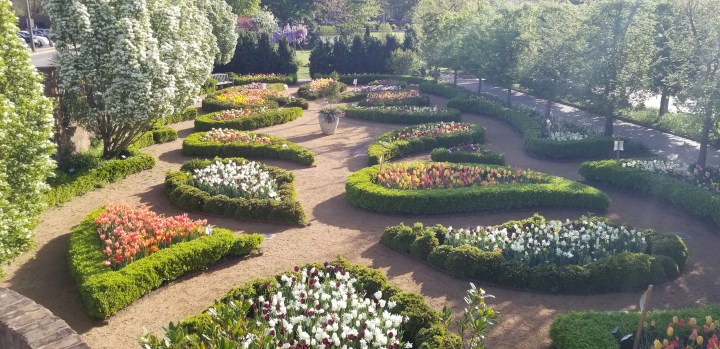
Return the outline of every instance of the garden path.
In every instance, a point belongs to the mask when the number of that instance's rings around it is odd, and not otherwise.
[[[264,256],[247,260],[230,261],[171,283],[142,298],[106,321],[93,321],[85,313],[68,271],[66,257],[69,231],[91,211],[111,201],[136,205],[144,202],[156,211],[171,215],[183,213],[168,201],[162,190],[165,172],[177,169],[186,158],[180,151],[182,139],[192,132],[192,121],[173,125],[180,133],[181,138],[174,142],[149,147],[143,150],[159,159],[157,166],[48,210],[43,215],[35,236],[36,246],[5,269],[8,275],[0,284],[33,299],[64,319],[95,348],[134,348],[144,327],[156,333],[170,321],[177,321],[202,311],[231,288],[254,278],[271,276],[306,262],[329,260],[339,255],[353,262],[381,269],[396,284],[407,291],[421,292],[431,306],[437,309],[450,304],[459,314],[468,282],[444,274],[385,247],[378,242],[384,227],[402,222],[463,226],[495,224],[532,215],[536,211],[550,218],[575,218],[586,212],[567,209],[516,210],[500,212],[411,217],[377,214],[351,207],[344,198],[344,181],[349,174],[366,166],[365,150],[374,137],[396,126],[344,119],[336,135],[324,136],[320,134],[317,119],[318,104],[312,102],[310,110],[297,120],[262,130],[304,145],[317,153],[317,167],[310,168],[279,161],[266,161],[294,171],[299,200],[309,216],[310,225],[302,228],[233,220],[190,213],[192,219],[208,219],[211,224],[241,232],[263,232],[268,240],[263,244]],[[691,253],[687,271],[676,281],[655,287],[653,308],[681,307],[720,302],[720,254],[716,253],[720,237],[714,234],[715,228],[698,222],[673,207],[637,195],[604,188],[614,200],[605,216],[641,227],[650,227],[672,232],[680,232],[686,237]],[[488,348],[549,348],[548,328],[553,318],[561,312],[591,309],[606,310],[635,309],[639,293],[629,293],[589,296],[562,296],[515,290],[477,283],[498,298],[491,302],[501,314],[503,320],[488,335]],[[465,121],[481,123],[487,130],[487,147],[503,152],[511,165],[527,167],[578,180],[577,162],[549,162],[529,157],[522,151],[522,140],[515,130],[495,120],[478,116],[464,115]],[[433,103],[443,104],[445,100],[433,97]],[[426,154],[413,159],[429,159]]]

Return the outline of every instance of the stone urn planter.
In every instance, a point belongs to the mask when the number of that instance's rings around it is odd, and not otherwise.
[[[331,135],[335,133],[338,127],[340,119],[344,114],[344,110],[342,108],[334,107],[326,108],[321,110],[318,117],[321,130],[322,134]]]

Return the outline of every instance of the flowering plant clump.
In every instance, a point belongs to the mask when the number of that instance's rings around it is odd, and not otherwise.
[[[368,85],[377,85],[394,86],[398,86],[403,87],[408,86],[408,83],[403,81],[392,79],[383,79],[379,80],[376,80],[369,83]]]
[[[252,82],[252,83],[245,85],[242,86],[242,88],[247,89],[267,89],[267,83],[256,82]]]
[[[334,80],[329,78],[324,78],[322,79],[316,79],[311,81],[308,85],[310,91],[318,92],[322,92],[323,91],[330,86],[330,84],[334,82]]]
[[[450,226],[443,244],[454,246],[471,245],[485,251],[500,251],[507,260],[517,260],[525,262],[532,266],[545,263],[551,263],[561,265],[571,264],[584,265],[604,257],[624,252],[644,252],[647,246],[643,232],[630,227],[612,225],[602,220],[593,219],[588,216],[575,221],[544,220],[528,220],[522,225],[515,224],[511,227],[494,226],[454,229]]]
[[[411,114],[432,113],[441,113],[449,111],[443,108],[439,108],[436,106],[422,106],[400,105],[395,105],[393,106],[376,106],[366,107],[366,109],[370,110],[389,111],[401,113]]]
[[[278,185],[276,181],[269,172],[264,169],[257,162],[249,162],[239,163],[232,161],[225,163],[221,161],[216,161],[208,167],[200,169],[194,171],[193,175],[192,185],[200,189],[213,195],[224,195],[234,198],[259,199],[272,199],[280,201],[281,199],[278,194]]]
[[[404,99],[418,98],[422,95],[416,90],[410,90],[406,91],[394,91],[372,92],[367,95],[368,100],[391,101],[406,100]]]
[[[230,143],[234,142],[262,144],[270,144],[274,141],[272,138],[245,131],[241,131],[232,129],[217,129],[213,128],[212,130],[207,132],[200,137],[200,141],[206,142],[223,143]]]
[[[449,166],[443,163],[418,164],[393,164],[382,168],[373,175],[373,182],[387,188],[405,190],[436,189],[449,189],[466,187],[500,185],[522,183],[539,183],[543,181],[541,174],[533,171],[507,168],[503,167],[498,168],[481,166]]]
[[[486,151],[482,145],[478,144],[462,144],[464,145],[460,145],[448,148],[448,152],[453,153],[462,152],[479,153],[486,152]]]
[[[265,107],[257,108],[252,108],[246,107],[242,109],[225,110],[215,114],[213,117],[214,120],[221,121],[226,121],[238,119],[240,118],[252,116],[265,111],[266,109]]]
[[[709,191],[716,195],[720,193],[720,168],[712,167],[707,167],[704,169],[696,164],[694,165],[668,160],[662,160],[657,159],[653,160],[629,160],[623,161],[622,166],[625,167],[638,169],[649,172],[667,175],[687,182]]]
[[[222,102],[248,106],[249,107],[261,107],[266,105],[269,100],[275,100],[286,97],[283,91],[265,89],[228,89],[218,94],[217,99]]]
[[[467,133],[472,132],[471,124],[452,122],[447,123],[441,122],[440,123],[424,124],[399,130],[393,138],[393,141],[400,140],[406,140],[425,137],[432,137],[444,134],[463,133]]]
[[[133,209],[125,205],[117,205],[112,203],[107,205],[105,211],[94,221],[98,225],[97,230],[103,251],[108,258],[102,264],[113,269],[119,269],[128,264],[175,243],[192,240],[206,235],[210,230],[206,229],[207,222],[203,220],[194,221],[189,219],[187,214],[171,217],[164,217],[153,212],[145,205]]]
[[[364,93],[373,92],[397,91],[403,90],[401,86],[393,85],[366,85],[368,86],[363,86],[359,88],[359,91]]]
[[[646,349],[715,349],[720,348],[720,320],[714,320],[712,316],[708,315],[703,319],[689,318],[687,320],[674,315],[665,327],[662,323],[653,322],[644,324],[639,348]]]

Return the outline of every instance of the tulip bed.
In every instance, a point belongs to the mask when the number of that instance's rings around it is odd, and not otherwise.
[[[225,343],[227,347],[276,348],[401,348],[410,343],[415,348],[458,348],[462,346],[461,339],[447,330],[440,320],[440,314],[427,305],[421,295],[402,291],[396,286],[390,284],[381,271],[338,260],[329,263],[295,267],[295,271],[264,279],[255,280],[248,284],[232,290],[205,312],[163,329],[163,335],[144,334],[140,342],[147,348],[185,347],[191,343],[200,343],[206,347],[220,347],[219,343]]]
[[[460,111],[453,109],[439,109],[435,107],[399,106],[379,107],[349,107],[346,111],[346,117],[355,119],[379,122],[406,124],[418,124],[432,122],[459,122],[461,119]]]
[[[237,109],[220,111],[203,115],[196,118],[194,126],[196,131],[209,131],[215,128],[227,128],[239,130],[254,130],[260,128],[286,123],[294,120],[300,117],[303,112],[301,108],[296,107],[290,108],[282,108],[269,110],[265,109],[256,110],[250,109]]]
[[[274,198],[262,199],[247,199],[242,197],[232,198],[226,195],[208,193],[193,185],[193,172],[206,168],[217,162],[226,163],[233,162],[241,164],[248,161],[241,158],[229,158],[214,161],[197,159],[189,161],[183,164],[180,171],[169,172],[166,176],[165,185],[165,190],[171,202],[182,209],[190,211],[198,211],[235,218],[249,220],[267,221],[273,223],[295,225],[303,225],[307,223],[306,215],[296,198],[295,188],[293,184],[294,176],[291,172],[275,167],[260,164],[260,169],[269,173],[270,177],[277,183],[277,196],[280,200]]]
[[[358,103],[359,106],[367,107],[378,106],[430,106],[430,101],[428,96],[423,96],[416,90],[404,90],[402,91],[395,91],[373,92],[368,93],[366,99]]]
[[[549,292],[577,294],[617,292],[644,288],[650,283],[661,283],[676,278],[685,266],[688,250],[681,238],[675,235],[659,234],[651,230],[639,231],[631,227],[618,226],[599,218],[585,218],[571,222],[549,221],[537,215],[522,221],[511,221],[498,226],[469,228],[447,228],[439,225],[427,228],[418,222],[412,227],[403,225],[388,227],[381,238],[382,243],[394,249],[410,254],[457,277],[468,278],[514,287],[527,288]]]
[[[431,123],[414,126],[388,132],[383,134],[374,141],[368,148],[368,161],[369,165],[379,164],[381,158],[385,161],[395,158],[425,151],[429,151],[438,147],[448,147],[461,144],[470,143],[483,143],[485,130],[481,126],[474,124],[449,122],[451,123],[445,123]]]
[[[427,164],[421,163],[401,163],[387,165],[379,169],[373,176],[373,183],[389,189],[412,190],[451,189],[469,187],[520,184],[530,183],[535,184],[542,183],[544,179],[541,173],[528,170],[513,169],[504,167],[485,167],[474,165],[465,165],[461,164],[449,166],[445,163],[431,163]]]
[[[469,163],[475,163],[501,165],[505,165],[505,159],[503,154],[485,149],[479,144],[474,144],[465,144],[447,148],[436,148],[431,153],[431,160],[438,162]]]
[[[462,186],[450,189],[405,190],[388,188],[378,184],[376,178],[381,171],[380,166],[374,166],[352,173],[346,181],[346,194],[349,202],[358,207],[377,212],[396,214],[435,214],[482,211],[492,211],[504,209],[539,207],[567,207],[584,208],[603,211],[607,209],[609,202],[607,195],[592,187],[576,182],[536,172],[527,171],[532,180],[525,180],[511,184],[504,184],[473,186]],[[514,172],[518,170],[485,164],[482,172],[486,173],[491,170]],[[446,169],[458,171],[462,168],[467,169],[473,166],[460,164],[442,163]],[[427,167],[434,163],[412,163],[402,165],[409,170],[421,166]],[[422,179],[407,177],[405,181],[418,183]],[[430,177],[431,182],[437,180]]]
[[[347,87],[344,83],[334,80],[330,78],[319,78],[321,79],[316,79],[305,85],[301,86],[298,90],[297,95],[302,98],[309,100],[315,100],[319,98],[326,97],[328,88],[332,86],[337,86],[340,92],[346,91]]]
[[[214,129],[207,132],[196,133],[192,134],[185,139],[182,146],[183,154],[188,156],[262,158],[287,160],[305,165],[315,166],[315,154],[306,148],[283,139],[269,135],[226,129]]]
[[[86,310],[90,316],[100,319],[108,318],[144,295],[166,283],[187,274],[205,269],[229,257],[249,255],[255,253],[263,240],[262,236],[255,234],[236,237],[230,230],[214,228],[210,235],[205,235],[203,226],[202,236],[188,241],[174,241],[170,237],[171,243],[167,243],[169,232],[178,228],[186,219],[172,220],[161,225],[159,219],[147,219],[138,214],[123,217],[129,221],[112,226],[111,232],[108,218],[118,217],[103,209],[93,212],[71,231],[68,258],[70,272],[76,284]],[[107,240],[112,235],[116,237],[112,243],[111,257],[116,258],[114,252],[122,251],[121,255],[126,258],[126,252],[133,257],[132,263],[107,266],[108,254],[104,249],[106,245],[100,238],[104,234]],[[142,220],[152,222],[157,230],[149,230],[145,233],[153,232],[152,237],[146,235],[141,245],[133,244],[133,239],[142,235],[143,231],[132,230],[132,225]],[[155,240],[157,234],[165,242]],[[127,230],[119,230],[118,226],[124,226]],[[136,246],[139,251],[132,251]],[[159,248],[163,243],[165,248]]]
[[[289,85],[297,82],[297,75],[291,75],[265,74],[239,75],[234,73],[230,73],[230,77],[236,85],[245,85],[253,83],[262,83],[285,84]]]
[[[242,87],[235,87],[222,90],[209,95],[202,101],[202,109],[206,112],[214,112],[223,110],[253,108],[267,108],[272,109],[280,107],[299,107],[303,109],[307,109],[308,105],[307,101],[301,98],[295,98],[289,95],[284,91],[279,91],[275,89],[250,89]]]

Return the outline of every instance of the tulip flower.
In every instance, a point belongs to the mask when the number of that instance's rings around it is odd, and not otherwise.
[[[674,332],[674,328],[672,326],[668,326],[667,329],[667,335],[668,337],[672,337]]]

